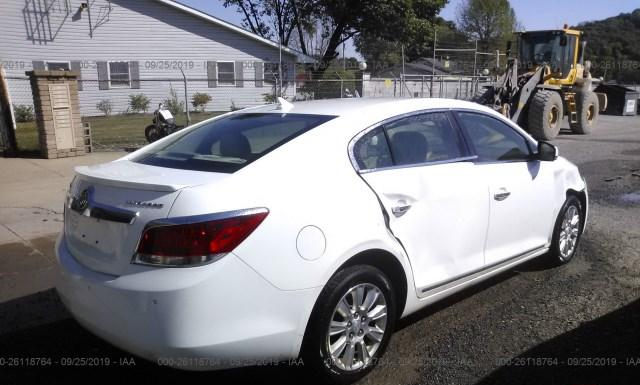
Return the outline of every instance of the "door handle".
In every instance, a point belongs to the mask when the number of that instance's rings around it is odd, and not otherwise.
[[[506,190],[505,188],[501,188],[499,193],[494,194],[494,199],[497,201],[502,201],[509,197],[511,193]]]
[[[402,205],[400,206],[396,206],[392,208],[392,212],[394,216],[399,217],[403,216],[411,207],[411,205]]]

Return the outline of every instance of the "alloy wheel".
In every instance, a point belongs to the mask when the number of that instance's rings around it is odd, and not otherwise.
[[[559,237],[559,246],[560,256],[564,259],[569,259],[575,250],[578,241],[580,221],[580,216],[577,206],[570,205],[566,211],[561,225],[561,229]]]
[[[358,370],[368,365],[379,348],[385,334],[387,323],[387,304],[383,292],[375,285],[368,283],[364,283],[352,287],[340,300],[334,310],[326,336],[326,347],[334,364],[339,368],[346,371]]]

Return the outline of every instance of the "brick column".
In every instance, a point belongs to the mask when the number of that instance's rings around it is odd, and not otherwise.
[[[26,72],[30,79],[34,102],[34,109],[38,130],[40,150],[44,158],[58,158],[85,155],[85,148],[84,131],[81,122],[78,93],[77,72],[69,71],[55,71],[35,70]]]

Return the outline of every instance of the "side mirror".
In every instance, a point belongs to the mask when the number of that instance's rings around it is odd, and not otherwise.
[[[558,148],[550,143],[543,141],[538,141],[538,149],[536,158],[541,161],[553,161],[557,159],[558,155]]]

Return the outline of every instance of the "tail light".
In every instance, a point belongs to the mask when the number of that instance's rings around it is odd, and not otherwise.
[[[190,266],[203,264],[215,261],[233,250],[253,232],[268,215],[268,210],[259,208],[258,212],[251,210],[249,214],[244,214],[206,221],[200,221],[193,223],[168,224],[164,223],[156,224],[151,223],[145,230],[139,243],[136,254],[133,259],[133,263],[164,266]],[[184,218],[179,222],[184,222]]]

